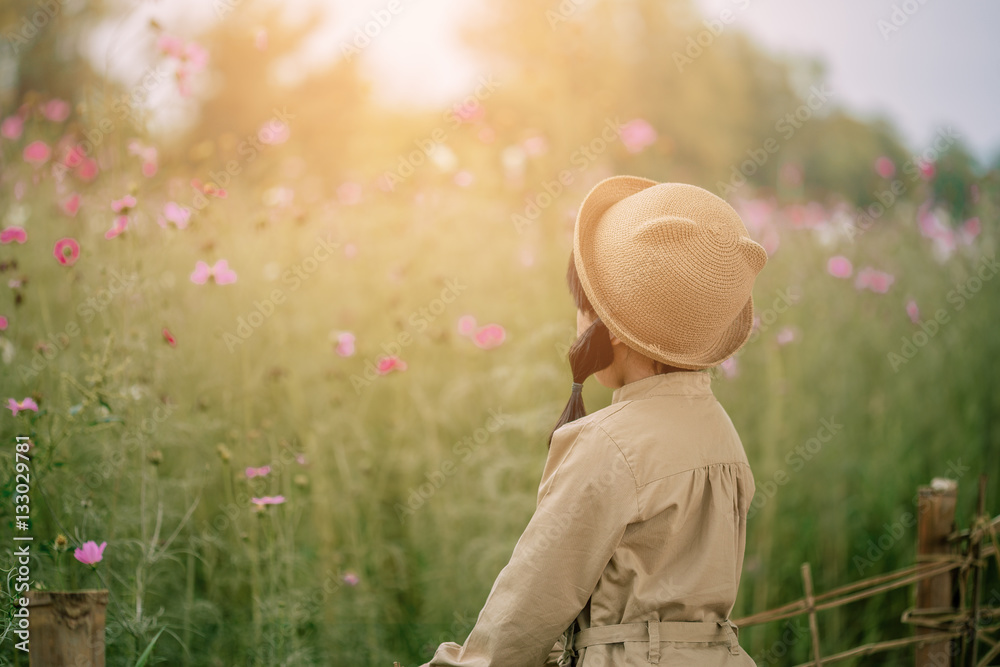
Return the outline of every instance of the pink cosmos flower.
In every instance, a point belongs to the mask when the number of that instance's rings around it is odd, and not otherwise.
[[[261,143],[269,145],[278,145],[286,142],[290,136],[290,128],[286,123],[282,122],[275,118],[273,118],[261,126],[258,130],[257,135]]]
[[[226,190],[220,188],[211,182],[202,183],[199,179],[195,178],[190,181],[192,187],[204,194],[210,195],[222,199],[227,198],[228,194]]]
[[[462,122],[471,123],[482,118],[485,114],[485,107],[477,101],[474,100],[464,104],[455,104],[452,108],[453,115]]]
[[[16,226],[11,226],[0,231],[0,244],[8,244],[16,241],[17,243],[22,244],[26,242],[27,238],[26,232],[22,227]]]
[[[656,130],[645,120],[640,118],[636,118],[625,123],[621,129],[621,139],[627,151],[634,154],[640,152],[649,146],[655,143],[658,137]]]
[[[981,224],[978,217],[973,217],[964,222],[961,227],[961,234],[962,238],[965,243],[970,243],[981,233]]]
[[[192,72],[200,71],[207,65],[209,57],[208,51],[198,43],[190,41],[184,47],[181,59],[185,62]]]
[[[246,476],[249,480],[255,477],[262,477],[267,476],[271,471],[271,467],[268,465],[257,467],[258,468],[251,467],[247,467],[245,471]]]
[[[181,39],[173,35],[162,33],[157,40],[157,45],[161,53],[177,58],[182,57],[184,43]]]
[[[69,266],[75,263],[79,257],[80,251],[80,247],[77,241],[69,237],[65,237],[57,241],[54,247],[53,254],[60,263],[65,266]]]
[[[739,373],[738,365],[736,360],[733,356],[720,363],[720,367],[724,377],[730,379],[735,378]]]
[[[191,210],[172,201],[164,205],[163,215],[158,218],[160,226],[166,228],[168,222],[172,222],[178,229],[185,229],[188,225],[191,214]]]
[[[129,221],[128,215],[120,215],[116,217],[112,226],[105,234],[106,239],[111,240],[126,231]]]
[[[14,140],[19,139],[23,131],[24,119],[18,115],[12,115],[4,119],[0,125],[0,136],[7,139]]]
[[[891,178],[895,173],[895,165],[892,160],[885,156],[881,156],[875,160],[874,166],[876,173],[883,178]]]
[[[136,139],[131,139],[128,145],[128,150],[130,154],[139,156],[142,161],[142,172],[144,176],[148,178],[154,176],[158,169],[158,152],[155,146],[146,146]]]
[[[0,331],[6,330],[8,327],[8,318],[5,316],[0,316]]]
[[[15,417],[20,411],[25,411],[29,410],[37,413],[39,409],[37,403],[30,397],[26,397],[20,402],[13,398],[8,398],[8,409],[10,409]]]
[[[256,507],[258,511],[262,510],[265,506],[282,504],[286,501],[283,495],[279,495],[275,496],[265,496],[259,498],[255,497],[250,500]]]
[[[353,333],[344,331],[346,332],[340,332],[337,336],[337,342],[335,348],[336,353],[340,356],[345,357],[349,357],[355,354],[355,337]]]
[[[915,300],[912,299],[907,302],[906,307],[906,311],[912,323],[917,324],[920,322],[920,315],[919,308]]]
[[[95,541],[86,541],[81,548],[77,548],[74,553],[74,557],[83,564],[93,565],[102,560],[103,556],[103,552],[106,546],[106,542],[103,542],[98,546]]]
[[[162,334],[166,342],[172,347],[176,347],[177,343],[175,338],[165,326],[162,330]]]
[[[548,149],[548,145],[546,139],[540,135],[536,135],[524,140],[522,146],[526,154],[530,157],[534,157],[542,155],[546,153]]]
[[[175,75],[178,85],[178,93],[183,97],[189,97],[192,91],[191,86],[191,81],[192,73],[190,69],[182,65],[176,69]]]
[[[64,166],[71,168],[75,168],[81,165],[85,157],[82,147],[79,145],[69,147],[66,151],[61,161]]]
[[[785,345],[795,341],[798,337],[796,329],[790,326],[785,326],[779,330],[776,336],[776,340],[779,346]]]
[[[458,332],[460,335],[467,336],[471,336],[476,328],[476,319],[471,315],[465,315],[459,318],[457,326]]]
[[[75,217],[79,209],[81,201],[81,196],[77,193],[73,193],[70,197],[61,203],[61,207],[64,212],[71,217]]]
[[[54,98],[47,101],[41,108],[42,115],[48,120],[52,122],[61,123],[69,117],[71,110],[69,103],[61,99]]]
[[[208,52],[200,45],[195,42],[185,42],[178,37],[163,33],[158,40],[158,49],[164,54],[178,61],[175,76],[178,82],[178,90],[182,96],[188,96],[191,92],[190,81],[193,76],[204,69],[208,61]]]
[[[229,268],[228,261],[224,259],[220,259],[210,268],[206,262],[198,261],[195,269],[190,276],[190,280],[197,284],[205,284],[211,277],[217,285],[231,284],[237,281],[237,274]]]
[[[360,184],[353,182],[346,182],[337,187],[337,196],[341,204],[348,205],[355,205],[361,202],[363,191]]]
[[[395,355],[381,356],[376,363],[376,372],[380,375],[385,375],[395,370],[400,371],[405,371],[407,368],[407,364]]]
[[[307,464],[307,460],[304,454],[300,453],[295,455],[295,459],[298,464],[303,466]]]
[[[933,240],[937,256],[942,259],[949,257],[954,251],[957,245],[955,232],[946,222],[941,219],[943,214],[932,207],[931,201],[927,200],[920,205],[917,213],[918,223],[921,233],[925,237]]]
[[[931,180],[934,176],[936,172],[935,166],[933,162],[924,161],[920,161],[918,165],[919,170],[922,177],[926,180]]]
[[[49,160],[51,156],[51,150],[48,144],[40,140],[36,140],[27,145],[24,149],[22,155],[24,161],[36,167],[39,167]]]
[[[496,134],[494,129],[488,126],[480,129],[477,134],[477,138],[484,144],[490,144],[494,142],[496,138]]]
[[[779,170],[779,179],[785,184],[791,187],[797,187],[802,184],[804,175],[802,166],[795,162],[785,162]]]
[[[760,243],[769,257],[773,256],[780,244],[780,234],[775,226],[769,224],[763,231],[759,240]]]
[[[343,577],[343,581],[348,585],[353,587],[357,585],[360,581],[359,576],[352,572],[347,572]]]
[[[847,278],[851,276],[853,269],[851,262],[845,257],[839,255],[829,258],[827,265],[827,270],[830,275],[839,278]]]
[[[85,182],[90,182],[97,176],[99,169],[97,162],[92,158],[87,157],[82,159],[79,165],[74,172],[79,179]]]
[[[867,267],[859,271],[855,283],[855,287],[860,290],[867,288],[874,292],[882,294],[886,293],[891,285],[894,281],[894,276],[890,274]]]
[[[478,329],[474,335],[473,340],[476,345],[482,349],[491,349],[496,347],[503,343],[505,339],[505,330],[500,324],[488,324]]]
[[[118,200],[112,200],[111,207],[114,212],[125,212],[135,207],[137,203],[135,198],[131,195],[127,195]]]

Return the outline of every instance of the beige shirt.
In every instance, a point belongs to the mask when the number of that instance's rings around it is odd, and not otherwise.
[[[442,643],[426,666],[485,667],[528,667],[544,665],[558,639],[575,618],[581,627],[650,621],[714,621],[728,618],[734,604],[743,564],[747,513],[756,488],[742,443],[727,413],[713,395],[707,370],[654,375],[615,389],[611,404],[555,431],[539,488],[537,507],[505,567],[500,572],[466,644]],[[684,645],[661,638],[660,664],[740,666],[755,664],[741,648],[736,657],[724,646]],[[589,667],[648,665],[648,644],[632,642],[593,646],[579,651],[579,665]]]

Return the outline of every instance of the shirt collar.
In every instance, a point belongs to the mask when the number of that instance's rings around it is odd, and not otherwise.
[[[711,378],[707,369],[700,371],[680,371],[654,375],[626,384],[614,390],[612,396],[611,404],[629,400],[633,400],[658,395],[711,395]]]

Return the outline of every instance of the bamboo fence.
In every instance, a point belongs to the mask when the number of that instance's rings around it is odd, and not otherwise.
[[[810,564],[801,565],[804,594],[802,599],[733,621],[740,628],[808,615],[812,659],[796,667],[819,667],[854,658],[911,646],[915,647],[915,664],[920,667],[985,667],[1000,656],[1000,608],[981,606],[982,574],[993,558],[1000,573],[1000,516],[992,518],[985,514],[986,475],[981,475],[976,514],[968,530],[955,531],[954,519],[957,484],[951,480],[934,480],[931,486],[919,488],[917,563],[906,568],[854,582],[820,594],[814,593]],[[901,622],[915,626],[914,636],[870,643],[831,655],[822,656],[817,613],[910,585],[916,586],[916,605],[902,612]]]

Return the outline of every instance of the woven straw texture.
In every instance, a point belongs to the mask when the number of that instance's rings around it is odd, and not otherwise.
[[[750,336],[753,322],[752,290],[755,278],[768,260],[764,247],[752,240],[738,214],[725,200],[697,186],[678,183],[660,183],[635,176],[615,176],[600,182],[590,191],[580,208],[574,232],[574,258],[582,286],[598,315],[611,331],[628,346],[652,358],[679,368],[700,369],[717,365],[738,351]]]

